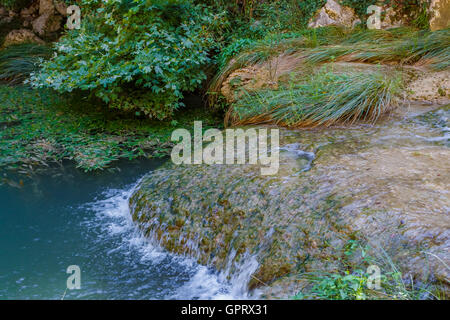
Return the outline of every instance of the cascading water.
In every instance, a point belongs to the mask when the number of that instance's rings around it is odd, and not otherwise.
[[[197,264],[194,259],[175,255],[163,250],[143,235],[131,218],[128,201],[136,185],[130,183],[160,164],[153,161],[122,166],[120,171],[95,175],[84,175],[75,169],[65,168],[64,172],[58,172],[54,178],[50,173],[38,178],[36,183],[26,183],[22,190],[0,184],[0,201],[5,209],[0,211],[0,299],[191,299],[256,298],[246,290],[246,285],[257,265],[256,260],[250,257],[237,273],[218,272],[208,267]],[[71,265],[78,265],[81,270],[81,290],[66,290],[67,268]]]
[[[248,292],[247,288],[280,279],[285,275],[299,274],[306,269],[333,268],[344,253],[343,247],[348,225],[374,236],[374,231],[379,232],[378,239],[387,240],[385,244],[407,268],[414,266],[416,272],[433,270],[435,277],[448,278],[448,268],[439,261],[448,261],[448,209],[448,161],[448,107],[427,111],[420,107],[421,113],[407,117],[398,116],[375,126],[362,126],[312,131],[286,131],[280,154],[281,161],[279,178],[262,177],[250,167],[160,167],[157,162],[129,163],[118,171],[89,175],[65,168],[54,177],[49,172],[19,189],[0,184],[0,299],[135,299],[244,299],[262,297],[259,291]],[[398,230],[404,230],[411,244],[422,243],[429,245],[429,256],[440,258],[423,260],[412,258],[404,241],[399,252],[396,242]],[[69,265],[79,265],[81,272],[81,290],[66,290],[67,269]],[[284,283],[271,295],[264,291],[264,297],[290,297],[296,292]],[[160,244],[151,237],[151,231],[170,234],[176,242],[174,246],[169,236]],[[197,263],[198,258],[217,263],[219,271]],[[174,254],[179,248],[191,248],[188,257]],[[136,191],[136,180],[147,172],[153,172],[145,177]],[[258,260],[247,252],[256,252]],[[131,211],[129,205],[130,196],[133,204]],[[424,235],[438,241],[424,239]],[[396,214],[384,214],[388,210]]]
[[[143,235],[132,220],[128,205],[129,199],[138,184],[122,190],[107,190],[106,199],[87,204],[95,213],[105,235],[109,235],[121,239],[121,244],[113,250],[128,251],[134,251],[139,254],[141,260],[157,264],[162,267],[166,264],[176,264],[188,274],[188,278],[182,286],[167,294],[164,298],[173,299],[246,299],[258,297],[258,290],[251,293],[247,290],[248,283],[258,266],[258,262],[254,256],[248,256],[241,265],[234,266],[236,271],[231,274],[233,251],[230,255],[228,266],[222,272],[217,272],[206,266],[198,265],[192,258],[179,256],[164,251],[159,245]]]
[[[160,246],[171,252],[183,253],[226,273],[241,274],[233,263],[250,263],[248,253],[256,255],[259,263],[251,274],[242,273],[246,280],[234,283],[246,283],[251,288],[261,288],[264,297],[285,298],[295,295],[305,285],[294,276],[313,272],[334,273],[345,259],[346,246],[358,234],[361,243],[370,238],[370,247],[385,248],[396,262],[414,270],[420,277],[432,262],[436,278],[448,279],[448,269],[438,261],[431,262],[426,258],[415,256],[416,243],[425,243],[423,237],[443,239],[427,243],[430,253],[445,261],[448,237],[440,235],[447,234],[448,216],[445,210],[448,206],[448,186],[444,177],[448,176],[448,106],[428,108],[418,105],[405,108],[376,125],[362,124],[312,130],[280,130],[280,154],[278,175],[262,176],[255,165],[228,166],[215,164],[199,166],[169,164],[145,176],[130,200],[132,217],[149,238],[157,240]],[[397,249],[402,240],[402,251]]]

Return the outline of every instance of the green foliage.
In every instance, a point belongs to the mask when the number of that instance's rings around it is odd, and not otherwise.
[[[303,49],[336,42],[341,41],[345,34],[344,30],[338,27],[331,26],[315,29],[306,29],[283,33],[269,33],[262,39],[257,40],[251,39],[239,39],[226,46],[221,52],[218,57],[219,67],[208,88],[209,102],[212,107],[216,104],[218,97],[218,93],[223,82],[233,71],[246,66],[252,65],[266,61],[270,58],[284,53],[289,54]]]
[[[208,26],[215,18],[202,8],[193,4],[188,0],[165,0],[151,1],[139,0],[135,1],[117,0],[106,2],[86,0],[82,6],[90,8],[91,15],[85,15],[81,30],[70,31],[56,45],[57,55],[49,61],[43,63],[41,71],[32,75],[31,84],[38,88],[51,88],[61,92],[70,92],[76,90],[88,91],[94,96],[100,98],[112,108],[139,111],[152,118],[163,119],[172,115],[182,104],[183,92],[192,91],[199,87],[206,78],[204,67],[209,63],[208,50],[211,45],[211,36]]]
[[[370,5],[374,5],[378,3],[380,1],[376,0],[343,0],[341,1],[342,5],[355,9],[356,14],[363,20],[361,21],[365,21],[367,16],[367,9]]]
[[[250,29],[254,28],[254,34],[259,34],[261,38],[269,33],[301,30],[307,26],[308,22],[312,17],[326,2],[326,0],[291,0],[271,1],[247,1],[252,4],[251,10],[244,11],[252,14],[249,18],[250,24]]]
[[[326,0],[309,0],[305,1],[297,0],[291,0],[289,8],[293,10],[293,18],[300,22],[300,25],[304,27],[307,26],[308,22],[313,16],[326,2]]]
[[[419,282],[415,283],[412,278],[408,279],[404,276],[399,268],[392,260],[385,250],[381,248],[376,248],[361,244],[368,242],[360,240],[350,240],[344,247],[344,253],[347,258],[341,261],[341,267],[346,272],[326,273],[318,273],[312,272],[300,274],[299,278],[308,280],[310,284],[307,289],[297,293],[292,299],[314,299],[337,300],[355,300],[378,299],[401,300],[446,299],[446,294],[437,286]],[[369,266],[376,266],[380,269],[379,288],[369,288],[368,283],[376,279],[369,277],[375,275],[367,273]],[[424,254],[430,254],[426,252],[421,252]]]
[[[52,52],[51,48],[47,46],[36,44],[26,43],[24,44],[12,45],[0,51],[0,82],[5,82],[9,84],[17,84],[22,82],[33,72],[38,70],[37,65],[41,58],[42,59],[49,58]]]
[[[218,65],[219,69],[220,69],[224,68],[231,58],[239,53],[246,48],[247,48],[251,46],[256,42],[254,40],[246,38],[242,38],[233,42],[229,45],[224,48],[219,55],[218,60]]]
[[[33,0],[0,0],[0,6],[2,6],[9,9],[19,9],[27,7],[31,4]]]
[[[396,75],[385,76],[382,72],[338,74],[324,70],[298,84],[292,83],[288,86],[275,90],[264,90],[247,95],[236,102],[231,109],[234,114],[233,125],[264,122],[269,120],[279,124],[292,127],[324,125],[330,125],[336,122],[352,122],[358,120],[375,121],[384,113],[396,105],[396,97],[400,94],[401,84],[401,79]]]
[[[348,271],[344,274],[326,274],[311,279],[315,283],[311,290],[310,295],[317,299],[336,300],[367,300],[367,285],[368,275],[361,272],[350,274]],[[294,299],[303,299],[306,297],[301,292],[292,298]]]
[[[63,160],[73,160],[80,169],[89,171],[107,168],[117,159],[133,159],[139,157],[159,157],[168,155],[172,147],[170,136],[174,125],[192,130],[192,121],[201,119],[204,123],[204,127],[212,126],[217,127],[218,120],[201,108],[191,109],[187,112],[174,114],[175,120],[158,121],[140,117],[127,116],[118,111],[108,110],[102,105],[89,103],[85,98],[78,96],[60,96],[49,90],[40,89],[35,90],[22,86],[0,86],[0,169],[14,169],[26,174],[34,168],[47,166],[50,162],[59,162]]]
[[[233,22],[232,34],[230,35],[230,39],[248,38],[256,40],[264,38],[267,34],[279,32],[293,31],[297,31],[305,28],[312,17],[326,2],[326,0],[258,0],[254,1],[250,0],[224,1],[203,0],[198,2],[204,3],[218,11],[223,10],[228,13],[229,20]]]

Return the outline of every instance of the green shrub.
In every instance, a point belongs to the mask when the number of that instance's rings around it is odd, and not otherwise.
[[[353,274],[347,273],[343,275],[339,274],[325,274],[312,279],[315,284],[312,288],[310,295],[316,299],[333,300],[367,300],[367,284],[368,276],[361,272]],[[303,299],[306,297],[300,292],[292,299]]]
[[[10,84],[17,84],[23,82],[30,74],[38,69],[38,62],[43,58],[49,58],[52,51],[50,47],[37,44],[26,43],[24,44],[12,45],[0,51],[0,81]]]
[[[218,57],[218,65],[219,69],[220,69],[224,68],[231,58],[239,53],[244,49],[249,47],[255,43],[255,41],[251,39],[246,38],[242,38],[233,42],[222,50]]]
[[[254,10],[254,18],[260,20],[262,25],[267,32],[285,31],[290,29],[290,31],[303,29],[307,26],[309,21],[314,15],[326,2],[326,0],[284,0],[280,1],[260,1]]]
[[[32,75],[31,82],[34,87],[47,87],[62,92],[70,92],[76,90],[84,90],[101,99],[112,108],[142,112],[149,117],[163,119],[169,116],[182,105],[180,101],[184,92],[192,91],[200,86],[206,76],[203,69],[210,61],[208,50],[212,45],[209,25],[215,19],[200,6],[194,4],[189,0],[164,0],[152,1],[138,0],[134,1],[120,0],[105,2],[97,0],[85,0],[82,5],[84,14],[81,29],[68,32],[56,45],[57,54],[49,61],[43,63],[41,71]]]
[[[353,8],[358,16],[364,21],[366,20],[367,14],[367,9],[370,5],[374,5],[377,4],[378,0],[342,0],[342,4],[349,7]]]
[[[0,0],[0,6],[2,6],[8,9],[18,9],[27,7],[31,4],[33,0]]]

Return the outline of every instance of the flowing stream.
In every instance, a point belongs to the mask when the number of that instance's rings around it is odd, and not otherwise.
[[[82,174],[74,169],[57,170],[57,174],[36,177],[33,183],[27,181],[22,189],[4,185],[0,186],[0,299],[189,299],[247,298],[246,285],[251,274],[256,268],[255,261],[249,260],[250,264],[243,266],[241,273],[234,278],[229,278],[226,273],[217,273],[206,267],[196,264],[193,260],[169,254],[146,240],[131,220],[128,204],[128,199],[141,176],[159,166],[162,161],[145,161],[122,165],[120,172],[107,172],[95,175]],[[67,267],[71,265],[78,265],[81,271],[81,290],[66,290]]]
[[[328,221],[317,213],[330,211],[328,206],[308,211],[308,206],[335,203],[328,199],[314,196],[330,190],[342,196],[351,195],[343,210],[328,217],[350,219],[352,227],[371,234],[379,232],[380,238],[394,241],[398,238],[384,236],[384,226],[395,226],[398,220],[404,231],[402,236],[418,243],[428,243],[431,254],[440,258],[432,268],[437,276],[447,280],[448,270],[440,261],[448,261],[449,218],[448,211],[448,106],[440,109],[420,106],[416,115],[415,109],[406,109],[408,117],[401,115],[378,125],[318,131],[286,131],[281,151],[283,160],[278,180],[273,179],[275,188],[263,193],[259,192],[262,178],[248,179],[250,171],[240,172],[245,168],[210,168],[206,167],[172,168],[156,171],[142,180],[143,176],[160,167],[165,161],[150,160],[118,163],[116,170],[86,174],[68,165],[50,170],[44,174],[22,181],[18,177],[0,186],[0,299],[240,299],[266,297],[260,288],[249,293],[247,288],[251,280],[257,280],[258,270],[267,265],[268,282],[272,273],[281,270],[280,263],[292,255],[296,260],[303,251],[321,263],[325,250],[331,256],[335,255],[334,245],[319,250],[320,241],[335,241],[341,234],[339,230],[331,232],[339,224],[333,220]],[[193,256],[209,259],[208,242],[190,243],[189,232],[198,240],[219,239],[214,232],[240,240],[247,250],[235,251],[239,246],[221,248],[214,242],[215,257],[222,257],[220,272],[198,264],[195,259],[173,254],[163,249],[150,237],[145,238],[131,216],[129,200],[141,180],[142,209],[155,203],[164,210],[171,198],[181,194],[183,198],[178,200],[178,212],[188,212],[187,218],[195,222],[186,224],[176,243],[195,248]],[[213,208],[229,189],[230,213],[224,209],[212,217],[206,226],[202,208]],[[73,265],[79,266],[81,273],[81,289],[67,290],[67,268]],[[271,256],[255,256],[260,244],[277,236],[281,242],[292,238],[292,245],[270,247],[274,241],[268,242]],[[283,214],[299,213],[297,221],[284,223]],[[240,228],[240,219],[265,218],[264,223],[243,221],[244,228]],[[209,182],[213,179],[222,182],[225,190],[221,191]],[[386,223],[369,220],[370,215],[388,219]],[[151,209],[137,213],[148,213],[150,222],[154,213]],[[310,232],[308,242],[299,226]],[[265,208],[259,213],[251,210],[260,207]],[[308,182],[314,186],[314,190],[306,188]],[[234,212],[235,208],[241,209],[241,216]],[[322,234],[330,235],[331,239],[323,239]],[[167,229],[176,235],[177,228]],[[423,267],[416,260],[418,271]],[[278,224],[277,234],[272,228]],[[391,234],[399,235],[396,228]],[[192,196],[192,201],[182,202]],[[166,212],[165,219],[172,217]]]

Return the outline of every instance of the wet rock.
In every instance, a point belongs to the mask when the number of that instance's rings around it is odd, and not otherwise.
[[[39,43],[40,44],[44,44],[44,41],[37,36],[31,31],[27,29],[17,29],[19,30],[14,30],[8,33],[3,44],[4,48],[11,45],[29,42]]]
[[[450,0],[432,0],[430,6],[430,13],[431,17],[430,22],[430,28],[432,31],[444,29],[450,27]]]
[[[170,251],[194,257],[200,262],[222,270],[229,267],[231,259],[235,269],[249,256],[255,257],[259,264],[249,284],[249,288],[269,286],[265,290],[269,292],[272,286],[285,289],[277,294],[281,297],[291,296],[300,288],[306,288],[308,284],[298,280],[301,273],[334,272],[364,263],[359,256],[350,261],[345,252],[347,243],[355,239],[374,248],[381,248],[405,274],[421,281],[438,280],[450,285],[450,273],[442,262],[449,263],[450,227],[448,184],[449,169],[447,160],[450,156],[446,135],[449,108],[424,114],[425,106],[419,105],[402,109],[395,115],[376,126],[306,130],[281,130],[280,170],[275,176],[261,176],[257,165],[224,165],[174,166],[169,164],[145,177],[129,202],[133,218],[148,237]],[[312,154],[312,162],[307,171],[300,154]]]
[[[308,27],[314,28],[332,25],[348,27],[353,27],[359,20],[353,9],[349,7],[342,6],[337,2],[333,0],[328,0],[327,2],[309,22]]]

